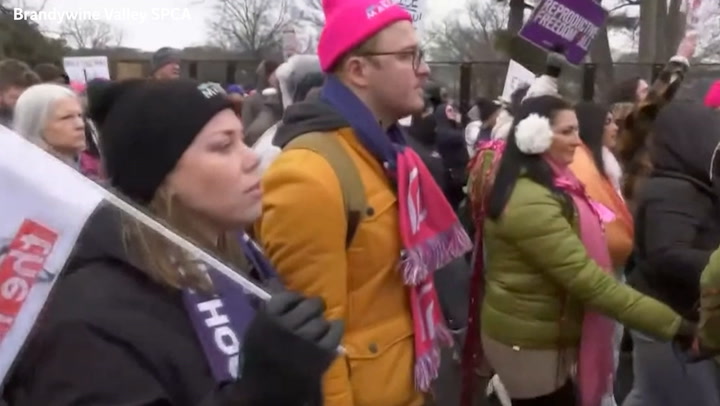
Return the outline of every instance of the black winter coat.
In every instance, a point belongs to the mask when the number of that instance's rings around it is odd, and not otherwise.
[[[629,275],[629,283],[637,289],[664,302],[688,319],[698,320],[699,278],[711,254],[720,245],[720,201],[709,175],[712,154],[720,138],[720,116],[703,106],[681,102],[675,102],[662,110],[655,123],[653,143],[650,154],[654,172],[637,189],[635,204],[635,267]]]
[[[95,213],[80,237],[76,253],[58,281],[25,349],[4,388],[3,399],[13,406],[94,406],[103,405],[144,406],[305,406],[321,404],[320,383],[323,366],[318,373],[304,372],[300,375],[290,374],[275,358],[275,354],[282,354],[293,347],[293,340],[287,340],[288,333],[267,329],[261,342],[244,342],[246,361],[248,351],[263,349],[274,355],[256,354],[261,360],[261,373],[245,374],[238,382],[224,385],[216,384],[195,331],[185,310],[180,292],[160,285],[149,278],[125,257],[116,215],[106,207]],[[324,356],[311,348],[295,348],[295,356],[304,358],[309,372]]]

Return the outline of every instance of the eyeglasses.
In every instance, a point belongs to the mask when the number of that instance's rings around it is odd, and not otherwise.
[[[361,56],[397,56],[412,59],[412,67],[417,72],[424,61],[425,55],[424,50],[419,48],[417,49],[400,51],[386,52],[365,52],[358,55]]]

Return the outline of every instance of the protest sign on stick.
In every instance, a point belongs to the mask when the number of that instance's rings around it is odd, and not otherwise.
[[[521,37],[543,49],[550,51],[561,49],[569,62],[576,65],[581,63],[588,52],[592,42],[601,28],[604,24],[608,14],[606,10],[599,4],[592,0],[543,0],[535,9],[530,18],[519,33]]]
[[[512,94],[518,89],[522,87],[531,85],[535,79],[535,74],[516,61],[510,60],[504,86],[503,92],[501,98],[505,102],[510,102]]]
[[[107,56],[85,56],[81,57],[67,57],[63,58],[63,67],[70,80],[74,82],[85,83],[97,78],[110,80],[110,76],[108,60]]]
[[[427,8],[426,10],[427,0],[396,0],[398,4],[404,7],[412,16],[413,20],[413,24],[416,30],[420,36],[422,35],[424,18]]]

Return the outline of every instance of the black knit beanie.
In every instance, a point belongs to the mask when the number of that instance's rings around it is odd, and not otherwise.
[[[181,51],[170,47],[164,47],[157,50],[152,56],[150,62],[151,72],[154,73],[158,70],[167,65],[171,63],[180,63],[181,59]]]
[[[220,84],[202,83],[192,80],[182,79],[169,81],[142,80],[117,82],[94,83],[88,90],[89,116],[96,124],[102,137],[101,150],[106,171],[112,186],[140,204],[148,204],[168,174],[173,170],[181,156],[204,126],[219,112],[232,106]]]

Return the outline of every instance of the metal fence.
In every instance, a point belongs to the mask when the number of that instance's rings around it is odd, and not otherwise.
[[[445,86],[453,97],[460,101],[461,109],[467,108],[475,97],[484,97],[495,98],[502,93],[508,65],[508,61],[485,61],[481,62],[430,62],[432,78]],[[634,77],[640,77],[650,81],[660,72],[664,64],[614,63],[612,71],[612,79],[608,78],[596,64],[586,64],[565,69],[559,81],[561,94],[571,100],[602,100],[615,83]],[[720,64],[697,64],[692,66],[677,97],[698,99],[703,97],[712,82],[720,78]],[[541,65],[526,67],[537,73],[541,72],[545,68]]]
[[[430,62],[432,78],[445,86],[453,97],[460,101],[461,107],[467,108],[473,99],[480,96],[495,98],[502,93],[508,65],[508,61],[451,62]],[[634,77],[641,77],[651,81],[662,68],[664,64],[614,63],[610,80],[597,64],[586,64],[565,69],[561,77],[560,86],[561,94],[571,100],[602,100],[615,83]],[[205,81],[213,81],[221,83],[240,83],[246,85],[255,83],[255,69],[258,61],[218,59],[214,60],[185,60],[181,62],[182,75]],[[714,80],[720,79],[720,64],[699,64],[692,66],[684,83],[679,97],[701,98]],[[145,60],[116,60],[110,62],[111,77],[119,79],[149,75],[149,62]],[[538,74],[545,68],[540,65],[527,67]]]

